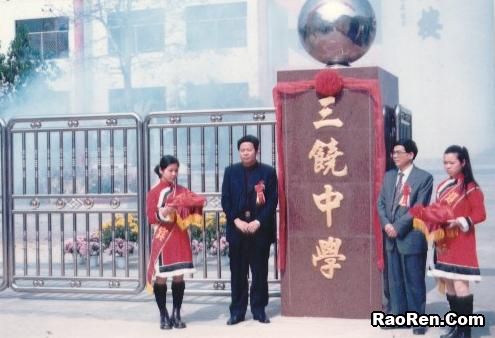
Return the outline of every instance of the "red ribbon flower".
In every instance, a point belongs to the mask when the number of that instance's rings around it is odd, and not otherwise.
[[[315,77],[315,90],[319,98],[330,97],[328,96],[334,97],[338,95],[342,91],[344,84],[342,78],[337,71],[330,69],[325,69],[318,72]]]
[[[265,187],[263,179],[255,185],[256,197],[256,205],[262,205],[266,202],[264,194]]]
[[[411,192],[411,188],[409,184],[405,183],[402,189],[402,196],[399,202],[399,205],[405,207],[409,207],[410,205],[409,197]]]

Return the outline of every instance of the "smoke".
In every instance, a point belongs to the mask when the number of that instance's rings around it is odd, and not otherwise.
[[[18,117],[39,116],[65,115],[70,114],[70,91],[54,90],[47,84],[45,79],[41,78],[31,74],[32,78],[28,86],[19,89],[13,94],[13,98],[4,102],[4,108],[1,113],[1,117],[6,120]]]

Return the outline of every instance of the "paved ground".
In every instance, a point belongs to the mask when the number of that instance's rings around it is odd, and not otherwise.
[[[183,318],[189,325],[183,330],[160,331],[153,297],[144,293],[134,296],[77,295],[41,294],[25,294],[7,290],[0,294],[0,337],[5,338],[89,338],[107,338],[114,337],[127,338],[168,336],[179,337],[255,337],[259,338],[268,337],[379,337],[413,337],[411,330],[383,330],[371,327],[369,320],[354,320],[327,318],[307,318],[281,317],[280,312],[280,298],[272,298],[266,313],[272,318],[272,323],[267,325],[254,321],[249,317],[247,321],[231,327],[225,325],[229,299],[224,297],[188,296],[183,307]],[[478,297],[476,299],[476,312],[485,314],[488,322],[488,327],[475,329],[473,337],[495,336],[495,317],[493,297]],[[445,303],[436,290],[431,289],[428,295],[428,313],[444,313],[447,308]],[[431,328],[424,337],[438,337],[443,331],[439,328]],[[474,292],[484,291],[478,288]]]

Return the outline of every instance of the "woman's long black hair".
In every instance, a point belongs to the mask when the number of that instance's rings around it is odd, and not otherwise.
[[[161,159],[159,164],[157,165],[156,166],[154,170],[160,179],[161,177],[160,169],[164,170],[165,169],[170,165],[173,164],[177,164],[177,166],[180,166],[180,164],[177,158],[171,155],[164,155]]]
[[[466,147],[464,147],[457,145],[451,145],[445,150],[444,154],[452,153],[456,155],[458,159],[461,163],[464,162],[464,166],[462,168],[462,172],[464,176],[463,189],[466,193],[468,184],[472,182],[478,186],[478,184],[474,178],[473,174],[472,169],[469,153]]]

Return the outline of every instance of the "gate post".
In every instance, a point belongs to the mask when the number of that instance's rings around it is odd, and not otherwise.
[[[1,219],[0,226],[0,255],[1,260],[0,271],[0,292],[9,286],[9,257],[8,253],[9,251],[8,246],[9,242],[8,239],[7,222],[8,218],[7,214],[8,210],[7,205],[6,191],[7,185],[7,174],[5,157],[6,155],[5,148],[6,150],[6,133],[5,122],[0,118],[0,172],[1,176],[0,187],[1,200],[0,209],[1,207],[0,214]]]

